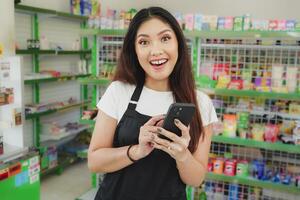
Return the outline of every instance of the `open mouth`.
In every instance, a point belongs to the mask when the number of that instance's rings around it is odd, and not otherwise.
[[[161,59],[157,60],[151,60],[150,63],[153,67],[158,68],[165,64],[168,60],[166,59]]]

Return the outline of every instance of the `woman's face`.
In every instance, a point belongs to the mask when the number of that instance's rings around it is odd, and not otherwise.
[[[178,58],[178,42],[175,33],[170,26],[166,23],[157,18],[152,18],[141,25],[137,32],[135,43],[135,48],[138,59],[140,64],[144,70],[146,74],[146,81],[168,81],[169,76],[173,70]]]

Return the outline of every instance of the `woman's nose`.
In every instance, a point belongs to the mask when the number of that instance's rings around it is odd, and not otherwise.
[[[152,50],[151,52],[151,56],[158,56],[163,54],[163,51],[161,50]]]

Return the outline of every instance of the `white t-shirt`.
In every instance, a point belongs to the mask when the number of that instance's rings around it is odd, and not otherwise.
[[[105,113],[119,122],[126,110],[131,97],[135,89],[135,85],[128,84],[118,81],[113,81],[108,87],[98,103],[97,106],[100,109]],[[174,102],[173,96],[171,91],[167,91],[163,92],[153,90],[144,86],[140,97],[137,104],[136,111],[144,115],[153,116],[157,115],[166,114],[170,105]],[[211,100],[206,94],[200,91],[197,91],[197,97],[200,113],[202,119],[203,127],[211,123],[219,121],[218,120],[216,113]]]

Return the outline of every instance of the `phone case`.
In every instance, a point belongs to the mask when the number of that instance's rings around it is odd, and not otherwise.
[[[170,105],[170,106],[165,119],[164,118],[163,128],[178,135],[179,136],[181,136],[181,130],[175,125],[174,120],[175,119],[177,119],[181,121],[184,125],[188,126],[190,123],[194,115],[195,111],[195,105],[190,103],[174,103]]]

